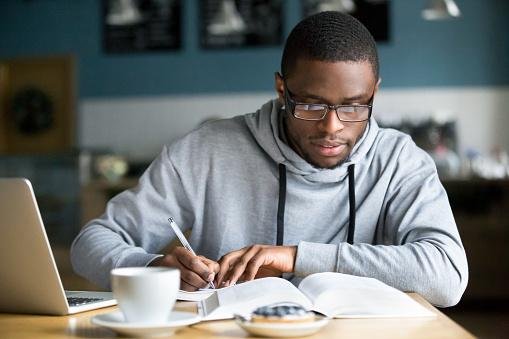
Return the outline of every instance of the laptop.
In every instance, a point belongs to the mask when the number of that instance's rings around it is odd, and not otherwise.
[[[116,304],[111,292],[64,291],[35,197],[30,181],[23,178],[0,178],[0,312],[63,315],[72,314],[84,311],[110,306]]]

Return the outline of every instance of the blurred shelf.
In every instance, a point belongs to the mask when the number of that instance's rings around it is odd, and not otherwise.
[[[443,184],[448,194],[451,205],[467,256],[469,267],[469,281],[464,298],[466,300],[509,299],[509,291],[507,284],[509,277],[509,179],[489,180],[476,178],[474,179],[464,179],[444,180]]]

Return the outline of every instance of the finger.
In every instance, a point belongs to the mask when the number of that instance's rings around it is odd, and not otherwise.
[[[260,250],[259,246],[254,245],[249,248],[242,256],[238,258],[235,262],[230,268],[226,274],[224,279],[229,282],[228,286],[235,284],[242,274],[244,274],[246,267],[250,261]]]
[[[202,256],[200,256],[200,257],[205,264],[209,267],[209,269],[215,273],[219,272],[220,266],[218,262],[212,260]]]
[[[193,271],[198,275],[205,281],[206,281],[213,272],[209,270],[208,266],[204,263],[202,261],[198,256],[194,255],[190,252],[183,248],[181,249],[175,250],[175,255],[178,261],[189,270]]]
[[[201,255],[199,256],[198,256],[202,261],[208,268],[211,273],[209,275],[206,280],[209,282],[209,286],[215,288],[214,281],[216,277],[216,273],[218,272],[220,267],[218,263]]]
[[[197,290],[199,289],[192,285],[191,285],[186,282],[182,280],[181,279],[180,285],[180,289],[186,291],[192,292]]]
[[[166,255],[163,260],[160,264],[160,266],[167,266],[174,267],[180,270],[181,280],[181,289],[183,289],[193,291],[197,289],[205,286],[206,284],[200,276],[190,270],[179,262],[174,253],[170,255]]]
[[[235,251],[234,251],[227,254],[222,257],[219,261],[219,263],[220,267],[218,273],[216,275],[216,282],[215,280],[216,287],[221,288],[219,287],[224,287],[226,282],[224,278],[226,274],[230,268],[231,264],[236,261],[238,257],[242,256],[242,255],[246,250],[247,249],[243,249]]]
[[[261,266],[265,264],[265,258],[264,253],[266,253],[262,250],[261,250],[250,260],[244,270],[243,276],[242,278],[246,281],[253,280],[258,272]]]
[[[181,280],[196,288],[194,289],[201,288],[207,286],[208,282],[201,276],[190,267],[186,266],[186,262],[188,263],[193,260],[201,261],[198,257],[194,255],[184,248],[181,247],[174,250],[171,255],[176,262],[176,266],[181,270]]]
[[[204,288],[208,285],[208,281],[206,281],[200,276],[194,272],[190,270],[189,270],[183,266],[183,269],[181,269],[181,281],[182,281],[191,286],[196,290],[197,289]]]

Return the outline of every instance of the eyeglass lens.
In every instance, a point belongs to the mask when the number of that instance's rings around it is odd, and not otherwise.
[[[296,104],[294,110],[294,115],[299,118],[310,120],[319,120],[323,119],[330,109],[334,109],[340,120],[347,121],[356,121],[367,120],[369,116],[370,107],[366,105],[341,106],[331,107],[326,105],[314,104]]]

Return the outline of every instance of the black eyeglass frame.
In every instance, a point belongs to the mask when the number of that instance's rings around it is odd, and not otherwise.
[[[350,122],[354,123],[367,121],[371,118],[375,91],[374,90],[369,100],[369,104],[343,105],[344,104],[332,105],[321,103],[314,104],[312,105],[320,106],[324,107],[324,111],[322,117],[318,119],[308,119],[300,117],[295,114],[295,109],[296,105],[311,105],[308,103],[303,103],[295,101],[292,97],[294,96],[287,87],[286,82],[284,82],[284,86],[285,106],[289,108],[293,116],[298,119],[306,121],[319,121],[324,119],[328,113],[333,109],[336,114],[337,118],[342,122]],[[366,119],[358,120],[346,120],[340,117],[338,113],[337,109],[342,107],[368,107],[369,109],[368,117]]]

